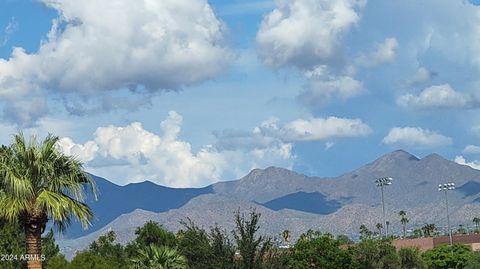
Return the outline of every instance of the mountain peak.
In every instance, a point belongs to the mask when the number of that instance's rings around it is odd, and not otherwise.
[[[390,170],[394,167],[399,167],[397,166],[405,167],[409,165],[413,162],[419,161],[419,158],[403,150],[397,150],[386,154],[377,159],[373,162],[366,166],[365,169],[372,171],[386,171]]]
[[[283,168],[271,166],[264,169],[258,169],[260,168],[253,169],[250,173],[246,175],[243,179],[253,179],[253,180],[261,178],[283,177],[296,176],[300,175],[299,174],[293,171]]]
[[[418,161],[419,159],[419,158],[408,152],[404,150],[400,149],[399,149],[381,156],[378,160],[384,159],[393,160],[405,160]]]

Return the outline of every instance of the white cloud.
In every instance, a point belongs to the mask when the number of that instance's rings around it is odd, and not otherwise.
[[[307,120],[299,119],[285,124],[280,131],[282,138],[288,141],[315,141],[346,137],[354,137],[365,136],[371,133],[371,128],[359,119],[349,119],[333,117],[329,117],[327,118],[314,118]]]
[[[383,143],[389,145],[394,144],[405,145],[405,146],[421,148],[442,146],[447,145],[452,143],[452,139],[443,135],[439,134],[435,132],[417,127],[393,127],[389,132],[387,136],[383,138]]]
[[[32,95],[44,98],[48,91],[70,98],[108,95],[114,90],[125,88],[137,91],[145,86],[149,91],[174,89],[208,79],[222,72],[231,58],[231,54],[224,44],[225,25],[216,17],[206,0],[156,1],[143,0],[134,2],[126,0],[106,1],[42,0],[44,4],[57,10],[60,15],[54,22],[47,39],[43,41],[38,51],[34,53],[27,53],[23,48],[15,48],[8,60],[0,59],[0,97],[8,102],[16,102]],[[42,115],[34,113],[22,118],[30,124]]]
[[[327,0],[277,0],[275,9],[264,17],[257,35],[258,53],[267,65],[278,67],[293,65],[302,69],[310,69],[320,64],[325,64],[335,60],[340,40],[343,34],[359,21],[360,17],[358,10],[362,8],[366,1],[348,0],[331,1]]]
[[[415,73],[411,79],[407,81],[407,84],[412,85],[417,85],[430,81],[435,75],[436,77],[436,73],[431,71],[424,67],[421,67],[417,69]]]
[[[398,104],[405,107],[410,107],[416,109],[441,109],[464,108],[468,108],[473,106],[477,103],[474,98],[454,90],[449,84],[443,84],[429,87],[425,89],[418,95],[407,94],[400,97],[397,101]]]
[[[471,162],[467,162],[464,157],[460,155],[455,157],[454,161],[459,164],[464,165],[470,166],[470,167],[475,169],[480,170],[480,161],[475,160]]]
[[[344,100],[361,94],[364,90],[363,83],[349,76],[340,76],[324,75],[322,71],[318,70],[322,68],[316,68],[314,71],[306,72],[306,76],[308,81],[304,91],[297,98],[303,103],[313,107],[324,105],[334,98],[339,98]]]
[[[224,149],[232,149],[248,147],[248,145],[261,148],[270,146],[276,144],[288,144],[303,141],[325,141],[333,146],[333,139],[359,137],[368,136],[372,131],[370,127],[359,119],[353,119],[332,117],[322,118],[299,119],[282,124],[276,119],[272,118],[263,122],[251,132],[245,132],[225,131],[217,135],[218,140],[217,147]]]
[[[15,17],[12,17],[7,24],[3,30],[3,33],[0,33],[0,47],[3,46],[5,46],[11,37],[11,36],[14,32],[18,30],[18,23]]]
[[[178,138],[183,118],[178,113],[171,111],[168,116],[161,124],[162,134],[156,134],[145,130],[138,121],[123,127],[114,126],[98,127],[92,140],[82,144],[77,144],[67,137],[63,138],[58,145],[64,153],[75,156],[86,162],[86,167],[88,171],[94,174],[105,177],[119,184],[124,184],[146,180],[150,180],[160,184],[176,187],[193,187],[204,186],[222,179],[230,179],[244,175],[253,168],[263,167],[273,165],[290,168],[294,157],[291,152],[292,144],[279,141],[272,141],[263,145],[255,145],[248,148],[244,147],[232,148],[216,148],[210,145],[203,146],[196,152],[192,152],[191,144]]]
[[[385,39],[384,42],[376,45],[376,50],[370,54],[361,56],[356,60],[356,64],[362,66],[370,67],[386,63],[393,62],[396,56],[396,51],[398,47],[398,41],[394,38],[390,37]]]
[[[475,145],[468,145],[464,148],[463,153],[468,154],[479,154],[480,152],[480,147]]]

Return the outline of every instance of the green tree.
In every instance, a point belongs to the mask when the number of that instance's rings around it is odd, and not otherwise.
[[[339,243],[341,245],[349,245],[354,243],[347,235],[339,234],[341,235],[337,235],[336,239]]]
[[[398,252],[399,258],[400,256],[401,268],[404,269],[425,269],[427,268],[425,263],[418,248],[401,248]]]
[[[480,269],[480,252],[474,251],[476,252],[473,252],[469,260],[467,261],[465,269]]]
[[[118,243],[116,245],[114,242],[116,239],[116,235],[114,231],[109,231],[107,234],[100,236],[97,240],[90,244],[89,249],[90,252],[100,257],[108,262],[108,263],[113,265],[117,268],[124,268],[128,262],[128,258],[124,246]]]
[[[414,229],[413,232],[413,236],[411,237],[415,238],[418,238],[423,236],[423,234],[422,229]]]
[[[89,187],[95,195],[95,184],[83,170],[81,163],[74,158],[62,154],[57,148],[58,137],[49,135],[39,144],[33,136],[28,143],[21,134],[14,137],[14,142],[8,147],[4,146],[0,147],[0,205],[0,217],[12,222],[19,222],[24,231],[26,252],[31,258],[27,262],[27,268],[42,268],[42,249],[41,236],[49,219],[51,219],[56,227],[62,231],[69,225],[72,217],[76,217],[85,228],[89,225],[93,215],[89,207],[83,202],[85,197],[85,187]]]
[[[262,236],[256,236],[259,229],[259,224],[260,214],[253,209],[250,213],[248,218],[238,210],[235,214],[235,230],[232,232],[239,252],[241,257],[241,263],[240,267],[243,269],[254,269],[261,268],[264,256],[271,246],[271,241],[269,238]]]
[[[463,224],[460,224],[456,232],[458,234],[466,234],[467,232]]]
[[[360,239],[362,240],[366,240],[371,239],[373,233],[364,225],[362,224],[360,227]]]
[[[402,210],[400,212],[399,210],[400,221],[402,225],[403,231],[403,238],[406,238],[406,226],[409,222],[409,220],[406,215],[406,211]]]
[[[378,232],[379,237],[383,236],[382,235],[382,233],[383,225],[381,223],[377,223],[376,226],[375,226]]]
[[[183,221],[180,223],[184,226],[185,230],[181,230],[177,235],[178,241],[178,249],[181,254],[184,255],[188,262],[188,264],[191,268],[200,269],[205,269],[212,268],[210,264],[214,258],[210,245],[210,241],[207,232],[197,226],[189,219],[187,219],[187,222]]]
[[[47,264],[50,259],[58,255],[60,251],[58,246],[55,242],[53,231],[52,228],[47,234],[47,235],[42,238],[42,254],[43,254],[45,258],[44,263]]]
[[[177,245],[177,241],[174,233],[167,230],[161,225],[156,222],[152,221],[147,221],[142,227],[138,227],[135,232],[137,236],[134,242],[142,247],[146,247],[152,244],[159,246],[167,246],[172,248]]]
[[[288,261],[289,268],[302,269],[318,268],[331,269],[343,268],[344,269],[352,268],[352,258],[348,251],[342,250],[338,241],[333,239],[327,235],[323,235],[323,236],[309,240],[301,240],[296,243],[292,253],[289,258]]]
[[[69,265],[67,261],[63,255],[56,255],[44,263],[46,264],[45,268],[48,269],[64,269],[68,268]]]
[[[285,244],[288,244],[290,236],[290,232],[289,230],[285,230],[281,233],[283,234],[281,234]]]
[[[401,265],[399,257],[395,249],[390,240],[385,239],[381,240],[374,240],[368,239],[362,241],[358,244],[352,248],[353,252],[353,261],[355,265],[355,268],[362,269],[399,269]]]
[[[455,244],[451,246],[449,245],[442,245],[434,248],[423,253],[423,258],[427,264],[428,268],[439,269],[450,269],[452,268],[457,269],[464,268],[470,259],[472,255],[472,251],[468,246],[464,245]]]
[[[0,219],[0,254],[10,254],[18,257],[24,253],[25,247],[25,237],[23,231],[18,223],[13,223]],[[8,269],[25,268],[25,262],[20,261],[11,259],[13,260],[9,260],[1,262],[2,268]]]
[[[214,226],[216,227],[211,228],[210,235],[209,235],[211,243],[211,252],[214,257],[211,264],[213,269],[231,269],[234,267],[235,247],[230,240],[227,235],[225,231],[221,230],[218,226]]]
[[[112,261],[107,260],[96,254],[90,251],[85,251],[79,253],[74,257],[70,263],[67,268],[70,269],[110,269],[117,268],[115,263],[110,262]]]
[[[134,268],[143,269],[143,268],[148,269],[152,268],[161,269],[188,269],[187,259],[183,256],[175,249],[170,248],[166,246],[157,246],[152,244],[145,248],[140,249],[137,257],[133,260]]]
[[[436,234],[437,230],[435,224],[425,224],[421,229],[425,237],[430,237]]]
[[[476,217],[475,216],[472,220],[473,224],[474,222],[475,228],[475,233],[478,233],[479,232],[480,218]]]

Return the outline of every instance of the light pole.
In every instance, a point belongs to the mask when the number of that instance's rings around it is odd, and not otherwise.
[[[382,204],[383,218],[383,224],[385,228],[385,237],[388,237],[387,224],[385,211],[384,194],[384,187],[392,184],[392,182],[393,178],[389,177],[385,177],[383,178],[379,178],[375,180],[376,186],[379,187],[380,187],[381,191]]]
[[[451,246],[452,244],[452,233],[450,228],[449,209],[448,202],[448,198],[447,191],[456,189],[455,188],[455,184],[453,183],[447,183],[443,184],[439,184],[438,189],[438,191],[443,191],[445,194],[446,209],[447,219],[447,226],[449,237],[449,242]]]

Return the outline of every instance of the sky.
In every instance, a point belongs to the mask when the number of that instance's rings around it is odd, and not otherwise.
[[[391,151],[403,149],[419,157],[437,153],[453,161],[480,169],[480,2],[461,0],[388,1],[376,0],[167,0],[163,1],[143,0],[76,1],[72,0],[5,0],[0,3],[0,143],[9,144],[16,132],[43,137],[49,133],[59,136],[59,150],[82,161],[87,171],[121,185],[147,180],[170,187],[200,187],[219,181],[241,178],[254,168],[283,167],[308,175],[337,176],[357,168]]]

